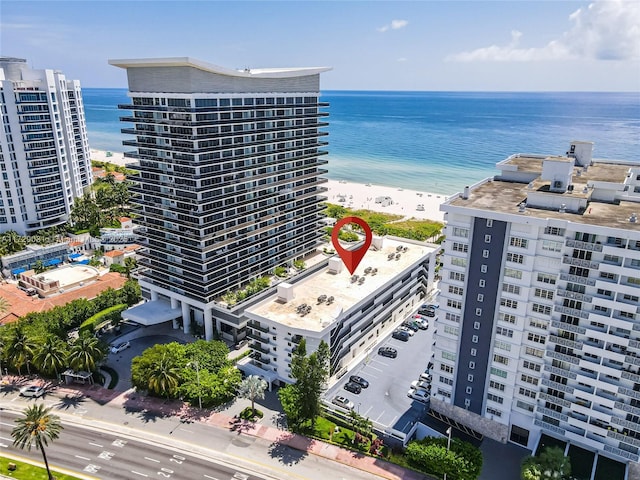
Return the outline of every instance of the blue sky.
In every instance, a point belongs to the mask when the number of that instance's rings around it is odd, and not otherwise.
[[[0,55],[26,58],[34,68],[56,68],[88,87],[126,87],[126,72],[106,63],[111,58],[188,56],[229,68],[329,66],[334,70],[322,75],[322,90],[449,90],[488,91],[640,91],[640,4],[637,0],[577,1],[350,1],[139,1],[1,1],[0,6]]]

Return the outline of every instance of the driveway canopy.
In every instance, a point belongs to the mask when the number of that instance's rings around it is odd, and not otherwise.
[[[145,326],[149,326],[158,324],[175,319],[182,316],[182,310],[179,308],[171,308],[170,303],[160,300],[153,300],[128,309],[121,313],[122,318]]]

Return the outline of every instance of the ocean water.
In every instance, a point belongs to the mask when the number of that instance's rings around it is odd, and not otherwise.
[[[594,141],[594,157],[620,159],[640,162],[640,93],[525,93],[457,92],[325,91],[321,100],[329,103],[328,178],[426,191],[448,195],[496,173],[495,164],[515,153],[564,154],[572,140]],[[127,112],[117,110],[118,103],[129,103],[126,89],[83,89],[83,93],[90,148],[123,152],[122,140],[129,137],[119,132],[125,126],[119,122],[119,117]]]

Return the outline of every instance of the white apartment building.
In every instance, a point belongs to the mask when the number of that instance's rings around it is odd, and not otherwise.
[[[144,323],[173,320],[176,328],[180,322],[186,332],[195,323],[204,326],[205,338],[212,339],[215,330],[226,338],[238,340],[244,333],[243,310],[248,302],[231,307],[221,301],[222,295],[314,251],[322,242],[322,214],[326,179],[322,179],[326,141],[322,141],[326,103],[320,103],[320,74],[329,68],[296,68],[231,70],[187,57],[177,58],[110,60],[110,64],[127,70],[131,103],[119,107],[129,112],[122,120],[132,126],[121,131],[135,137],[122,143],[135,148],[124,155],[138,161],[133,167],[140,173],[133,177],[137,218],[143,247],[139,264],[142,268],[140,283],[144,294],[152,302],[124,314],[127,318]]]
[[[84,189],[92,184],[92,175],[80,81],[68,80],[61,72],[49,69],[41,70],[30,69],[24,59],[0,57],[0,108],[3,131],[0,137],[0,173],[2,177],[0,191],[0,231],[14,230],[20,234],[27,235],[40,229],[52,227],[67,222],[75,199],[84,193]]]
[[[617,460],[637,465],[640,451],[640,226],[640,164],[636,162],[592,159],[592,143],[575,141],[564,156],[516,154],[497,164],[501,174],[471,187],[444,203],[446,227],[434,364],[431,408],[494,439],[514,442],[534,450],[542,433]]]
[[[434,288],[434,270],[439,246],[395,237],[374,237],[372,245],[353,276],[349,273],[338,256],[334,256],[307,275],[279,285],[276,293],[245,311],[248,320],[248,335],[254,355],[254,364],[264,370],[266,378],[284,383],[291,383],[290,364],[292,353],[303,336],[306,340],[307,354],[314,352],[323,339],[329,346],[331,353],[330,371],[332,383],[345,374],[367,355],[376,355],[374,347],[421,305],[425,298]]]

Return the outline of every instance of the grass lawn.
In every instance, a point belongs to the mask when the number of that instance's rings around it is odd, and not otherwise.
[[[590,479],[595,455],[594,452],[590,452],[574,445],[570,445],[568,455],[571,461],[571,475],[577,479],[575,480],[588,480]]]
[[[15,460],[9,459],[4,457],[0,457],[0,474],[7,477],[11,477],[22,480],[48,480],[46,469]],[[62,474],[51,470],[57,480],[79,480],[78,477]],[[13,471],[9,471],[8,466],[9,462],[15,464],[17,468]]]

